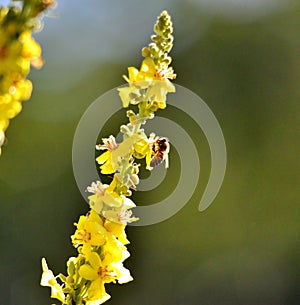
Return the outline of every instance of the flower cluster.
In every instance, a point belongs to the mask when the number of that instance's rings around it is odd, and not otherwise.
[[[172,59],[167,55],[172,46],[172,24],[169,16],[165,10],[159,17],[154,28],[156,35],[151,36],[153,41],[148,47],[143,49],[142,54],[145,58],[142,63],[140,70],[133,67],[128,68],[129,76],[123,77],[128,81],[128,86],[119,88],[119,95],[125,108],[130,105],[137,105],[138,109],[136,114],[132,109],[127,111],[129,123],[120,127],[123,139],[119,144],[113,135],[103,139],[101,144],[96,145],[96,150],[103,151],[96,159],[102,174],[114,175],[110,184],[104,184],[99,181],[93,182],[86,190],[92,194],[88,197],[91,210],[86,215],[80,216],[75,233],[71,236],[72,242],[79,254],[75,257],[71,257],[67,263],[67,276],[61,274],[55,277],[47,265],[46,260],[42,259],[43,272],[41,281],[41,285],[51,287],[51,297],[60,300],[62,304],[73,305],[100,305],[111,297],[106,291],[104,285],[108,283],[125,283],[132,280],[130,273],[122,264],[130,255],[126,247],[129,242],[126,236],[125,230],[127,223],[139,220],[132,215],[131,209],[135,207],[134,202],[129,198],[139,183],[139,159],[146,159],[146,169],[151,170],[155,166],[165,161],[167,166],[169,148],[168,139],[157,137],[152,133],[148,138],[142,127],[146,121],[153,118],[156,110],[166,108],[166,96],[168,92],[174,92],[175,88],[169,79],[176,78],[170,65]]]
[[[22,110],[22,106],[21,102],[29,99],[32,91],[32,82],[26,78],[30,71],[30,66],[37,68],[42,67],[43,63],[41,56],[41,47],[31,36],[32,30],[36,29],[41,26],[41,22],[38,16],[48,8],[55,5],[55,0],[25,0],[21,1],[16,1],[9,7],[2,7],[0,4],[0,155],[2,146],[5,138],[5,132],[9,125],[9,121],[13,118]]]
[[[78,256],[70,258],[67,263],[68,276],[60,274],[59,278],[63,285],[60,285],[50,269],[49,271],[45,258],[42,261],[43,272],[41,281],[41,285],[51,287],[51,297],[59,300],[64,304],[84,304],[91,305],[103,303],[111,297],[105,291],[104,284],[109,283],[116,283],[116,281],[121,284],[132,280],[130,273],[123,265],[123,261],[130,256],[125,246],[129,242],[126,237],[125,230],[125,224],[117,223],[99,216],[99,214],[92,209],[87,216],[80,216],[75,233],[71,237],[73,245],[78,249]]]

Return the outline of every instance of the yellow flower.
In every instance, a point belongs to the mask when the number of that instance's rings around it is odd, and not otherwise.
[[[103,227],[103,223],[99,215],[95,211],[91,210],[88,216],[80,216],[77,226],[77,230],[76,230],[74,235],[71,236],[72,241],[76,248],[79,245],[83,245],[82,249],[82,253],[86,253],[92,250],[92,246],[100,246],[104,244],[106,240],[107,230]]]
[[[121,241],[117,239],[118,238],[112,234],[114,233],[110,233],[105,244],[102,249],[102,254],[104,255],[105,261],[107,264],[111,264],[113,262],[122,262],[127,259],[130,255],[126,247]]]
[[[149,87],[146,94],[147,100],[153,103],[157,108],[164,109],[166,106],[166,97],[168,92],[175,92],[175,88],[173,84],[167,79],[165,80],[154,80]]]
[[[142,63],[140,70],[139,70],[134,67],[129,67],[128,70],[129,79],[125,76],[123,76],[124,78],[130,85],[137,82],[139,83],[139,86],[143,86],[143,82],[145,82],[144,85],[148,85],[148,82],[151,81],[156,78],[156,66],[154,62],[151,58],[146,58]]]
[[[46,286],[51,288],[51,298],[55,298],[64,303],[65,297],[62,287],[58,284],[55,277],[54,276],[52,271],[48,269],[47,263],[45,258],[42,258],[42,268],[43,272],[40,284],[42,286]]]
[[[108,218],[105,219],[104,226],[108,232],[109,232],[118,238],[119,241],[124,245],[128,244],[130,243],[128,239],[127,240],[126,231],[125,233],[126,224],[120,223],[122,222],[117,222],[110,220],[109,216]]]
[[[85,264],[80,267],[79,271],[79,275],[83,278],[92,282],[88,289],[87,294],[88,301],[97,301],[101,304],[107,301],[110,297],[110,295],[106,293],[104,285],[104,277],[110,272],[103,267],[101,260],[98,254],[94,252],[91,252],[88,257],[89,264]]]
[[[114,192],[109,188],[108,189],[109,185],[103,184],[99,181],[98,180],[95,184],[94,181],[91,186],[87,188],[88,191],[95,194],[88,197],[91,208],[99,214],[101,213],[103,209],[105,204],[109,206],[110,207],[119,207],[121,206],[123,201],[122,200],[121,196]]]
[[[139,159],[142,159],[146,157],[146,167],[148,170],[150,165],[151,159],[151,150],[148,139],[146,138],[141,138],[134,146],[134,156]]]
[[[98,145],[95,147],[99,150],[107,149],[108,150],[95,159],[100,164],[101,164],[100,168],[102,174],[111,174],[115,172],[118,168],[119,161],[123,158],[131,153],[132,148],[134,144],[140,137],[140,135],[134,135],[125,139],[119,144],[116,143],[115,139],[112,135],[108,138],[104,138],[103,141],[104,145]]]
[[[117,262],[110,261],[110,257],[105,256],[102,261],[100,257],[96,252],[91,252],[87,257],[88,262],[80,267],[79,271],[79,275],[83,278],[92,282],[87,292],[88,298],[90,300],[102,300],[106,301],[110,296],[106,293],[105,289],[104,284],[118,281],[119,284],[125,283],[133,280],[129,272],[123,265],[121,261]]]
[[[112,152],[117,149],[118,145],[116,142],[115,137],[111,135],[109,138],[103,138],[102,140],[104,144],[102,145],[96,145],[96,149],[99,150],[107,150],[107,151],[103,153],[97,158],[96,159],[97,162],[103,166],[100,166],[101,172],[103,174],[110,174],[114,173],[115,169],[115,164],[112,163]]]
[[[117,225],[119,224],[124,226],[128,223],[134,222],[139,220],[140,219],[136,217],[132,217],[132,213],[131,208],[135,207],[135,205],[132,201],[125,197],[124,203],[123,204],[120,208],[116,208],[107,210],[103,210],[102,215],[108,220]],[[105,226],[106,228],[106,223]]]
[[[28,31],[24,31],[26,32],[23,32],[19,39],[23,44],[22,52],[22,56],[26,59],[30,60],[30,62],[36,62],[41,60],[41,64],[43,63],[40,57],[41,55],[41,48],[39,44],[32,38],[30,32]]]
[[[115,264],[105,259],[102,261],[99,255],[95,252],[91,252],[87,257],[88,262],[80,267],[79,271],[79,275],[83,278],[92,282],[87,291],[87,296],[89,301],[93,301],[97,300],[101,304],[108,300],[111,296],[106,293],[104,285],[106,283],[115,282],[118,278],[122,283],[122,280],[133,280],[127,273],[129,271],[119,264]],[[126,274],[128,276],[125,278]]]
[[[91,183],[91,186],[87,187],[87,191],[94,194],[88,197],[89,199],[89,203],[91,208],[99,214],[102,211],[103,207],[103,199],[105,191],[108,186],[109,185],[103,184],[99,181],[98,181]]]
[[[128,76],[123,76],[128,83],[129,83],[129,87],[120,88],[118,89],[120,97],[123,103],[123,107],[127,107],[131,104],[137,104],[143,101],[147,101],[155,104],[156,108],[153,109],[156,110],[159,108],[164,109],[166,106],[166,96],[168,92],[175,92],[175,88],[173,84],[167,79],[176,77],[172,72],[172,68],[167,68],[167,65],[162,65],[158,68],[155,64],[153,58],[147,57],[142,63],[140,70],[139,70],[134,67],[128,67]],[[142,89],[147,89],[144,95]]]
[[[118,91],[123,104],[123,107],[126,108],[131,104],[137,104],[144,100],[145,98],[141,90],[147,88],[149,84],[155,77],[156,70],[154,62],[151,58],[146,58],[142,63],[140,71],[134,67],[128,67],[128,76],[123,76],[125,80],[129,83],[129,87],[119,88]]]
[[[136,206],[129,198],[125,197],[127,196],[117,194],[114,190],[116,186],[116,179],[114,179],[110,185],[103,184],[98,180],[95,184],[94,181],[91,186],[87,188],[88,192],[94,193],[95,194],[88,197],[89,201],[90,207],[99,214],[103,214],[103,211],[106,211],[112,209],[124,208],[128,209]]]
[[[134,156],[137,158],[142,159],[140,158],[145,158],[146,164],[146,169],[151,170],[152,168],[150,164],[153,156],[152,145],[151,145],[154,141],[155,137],[155,133],[151,133],[149,139],[145,136],[138,141],[134,146]]]

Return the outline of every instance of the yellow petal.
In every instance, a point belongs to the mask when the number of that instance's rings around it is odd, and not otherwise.
[[[132,93],[132,88],[130,87],[126,87],[122,88],[118,88],[119,94],[120,97],[123,104],[123,107],[126,108],[129,106],[131,100],[130,95],[131,91]]]
[[[120,157],[124,157],[130,153],[132,149],[134,144],[139,140],[140,136],[140,135],[135,134],[129,138],[127,138],[122,142],[119,144],[118,148],[113,151],[112,152],[111,160],[112,160],[113,167],[116,167],[118,162],[118,160]]]
[[[111,221],[107,219],[105,222],[105,226],[107,230],[117,237],[124,245],[129,243],[129,241],[126,237],[125,229],[126,225],[112,221]]]
[[[42,258],[42,269],[43,271],[41,280],[40,285],[42,286],[46,286],[51,287],[51,286],[50,282],[54,280],[55,280],[55,278],[53,273],[50,269],[49,271],[46,261],[46,259],[44,258]]]
[[[98,157],[97,156],[96,161],[99,163],[97,164],[102,164],[106,162],[110,157],[111,153],[110,151],[107,151],[103,153]]]
[[[81,215],[78,222],[77,227],[79,230],[83,229],[85,226],[85,224],[87,220],[86,216]]]
[[[99,215],[99,214],[92,210],[91,209],[89,216],[89,220],[94,222],[101,223],[102,225],[102,221]]]
[[[64,302],[65,296],[63,292],[62,288],[57,282],[54,276],[52,271],[48,269],[47,263],[45,258],[42,258],[42,266],[43,272],[41,280],[40,285],[43,286],[51,287],[51,297],[59,300],[62,302]]]
[[[92,235],[91,242],[92,245],[96,246],[100,246],[104,244],[106,239],[104,238],[106,237],[100,234],[95,234],[97,235]]]
[[[113,165],[111,161],[112,160],[108,160],[100,167],[102,175],[103,174],[111,174],[115,172],[114,167],[113,169]]]
[[[145,156],[145,155],[150,148],[149,149],[149,144],[147,140],[143,139],[139,140],[135,145],[134,143],[134,150],[139,154],[143,156]]]
[[[106,191],[113,192],[117,184],[118,180],[115,174],[114,177],[112,181],[108,187],[107,186]]]
[[[105,290],[104,283],[100,277],[97,280],[93,281],[89,289],[88,290],[88,296],[91,301],[97,301],[96,305],[106,302],[110,297],[111,296],[107,294]]]
[[[153,168],[150,166],[151,160],[151,153],[147,153],[146,158],[146,168],[147,170],[151,170]]]
[[[95,212],[100,213],[103,207],[103,196],[100,196],[99,194],[95,194],[88,197],[89,201],[89,206],[90,204],[91,210],[92,208]]]
[[[79,275],[83,278],[88,280],[93,281],[97,279],[98,275],[97,271],[90,266],[91,265],[85,264],[81,266],[79,270]]]
[[[101,265],[102,265],[100,257],[96,252],[92,252],[88,257],[88,260],[91,265],[94,269],[98,270]]]
[[[103,197],[103,201],[106,202],[104,203],[111,207],[120,207],[122,205],[123,201],[121,197],[119,196],[114,192],[112,192],[106,191]]]
[[[86,302],[86,305],[100,305],[104,303],[109,299],[110,299],[110,295],[106,293],[105,292],[105,296],[104,294],[101,298],[93,300],[90,300]]]
[[[141,72],[145,72],[153,75],[153,77],[156,72],[156,67],[154,62],[153,59],[152,59],[148,57],[144,60],[143,60],[140,70]]]
[[[57,285],[51,286],[51,298],[55,298],[62,302],[63,303],[65,299],[65,295],[64,295],[62,287],[60,285],[56,284]]]
[[[114,268],[117,272],[118,274],[118,283],[121,284],[126,283],[133,280],[133,279],[130,274],[129,270],[124,267],[122,263],[118,262],[119,263],[113,263]]]
[[[137,69],[134,67],[129,67],[128,70],[129,81],[132,82],[136,81],[136,78],[139,72],[138,69]]]
[[[123,199],[123,204],[126,209],[130,209],[136,207],[135,203],[130,199],[124,196],[122,197]]]

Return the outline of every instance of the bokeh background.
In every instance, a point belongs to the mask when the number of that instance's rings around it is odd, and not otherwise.
[[[34,92],[30,101],[24,103],[24,111],[12,122],[7,134],[9,141],[0,160],[0,242],[0,305],[41,305],[57,303],[49,298],[50,289],[39,286],[41,272],[40,259],[45,256],[55,273],[64,272],[66,259],[76,253],[69,240],[79,215],[87,212],[88,206],[80,195],[72,171],[72,140],[78,121],[88,107],[98,96],[123,83],[121,76],[129,65],[138,66],[142,60],[140,49],[148,43],[156,18],[164,8],[173,16],[175,43],[172,53],[174,60],[173,65],[178,75],[176,82],[194,91],[208,104],[221,125],[227,145],[228,159],[226,176],[220,192],[211,207],[201,214],[197,208],[210,173],[210,152],[205,136],[193,121],[173,113],[173,119],[181,124],[195,141],[201,163],[200,180],[196,191],[186,206],[172,218],[153,226],[128,228],[131,257],[125,262],[135,278],[133,282],[123,285],[108,285],[107,289],[113,298],[105,304],[142,305],[256,305],[299,304],[300,260],[299,166],[300,30],[300,1],[276,0],[157,0],[153,1],[61,0],[52,16],[44,19],[44,30],[34,36],[42,45],[46,64],[41,71],[32,71],[30,78],[34,84]],[[138,204],[150,204],[169,194],[176,183],[176,173],[163,181],[162,186],[146,196],[137,193]],[[170,169],[175,173],[180,165],[175,150],[170,156]]]

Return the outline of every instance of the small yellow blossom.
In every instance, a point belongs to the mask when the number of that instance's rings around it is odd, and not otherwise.
[[[95,159],[100,164],[101,174],[111,174],[116,172],[120,160],[128,155],[130,155],[134,144],[140,137],[140,135],[134,135],[125,139],[119,144],[116,143],[115,139],[112,135],[108,138],[103,139],[104,145],[98,145],[95,147],[99,150],[108,150]]]
[[[103,248],[102,251],[103,254],[106,262],[122,262],[127,259],[130,255],[125,245],[115,236],[111,232],[108,236],[106,243]]]
[[[98,214],[93,210],[91,210],[88,216],[80,216],[77,226],[77,230],[75,232],[71,237],[73,243],[76,247],[79,245],[83,245],[82,249],[82,253],[86,253],[91,250],[92,246],[100,246],[104,244],[106,240],[107,231],[103,226],[103,222]]]
[[[139,70],[134,67],[129,67],[128,69],[128,73],[129,77],[128,79],[126,75],[123,76],[126,81],[131,85],[137,83],[141,87],[147,86],[150,84],[147,82],[150,82],[155,79],[156,79],[156,67],[154,61],[150,58],[146,58],[142,63],[140,70]]]
[[[96,160],[101,166],[100,165],[101,173],[104,174],[111,174],[115,172],[115,164],[113,164],[112,157],[112,152],[117,149],[118,145],[116,142],[115,137],[111,135],[109,138],[106,138],[102,139],[103,143],[105,144],[101,145],[96,145],[96,149],[99,150],[107,150],[107,151],[101,154]]]
[[[127,238],[125,230],[126,226],[127,225],[121,222],[122,221],[118,222],[110,220],[110,217],[107,217],[104,222],[104,226],[108,232],[109,232],[118,238],[118,239],[123,245],[129,244],[129,240]]]
[[[114,179],[110,185],[102,184],[99,180],[95,183],[93,182],[91,186],[87,188],[88,191],[95,194],[88,197],[91,208],[99,214],[105,211],[112,209],[116,209],[124,207],[127,209],[135,207],[135,205],[130,199],[123,195],[120,195],[114,191],[116,183],[116,179]]]
[[[111,262],[106,255],[102,261],[100,257],[96,252],[91,252],[87,257],[88,262],[80,267],[79,272],[80,276],[85,279],[91,281],[91,285],[89,287],[87,292],[88,300],[92,301],[94,300],[103,301],[103,303],[111,297],[106,293],[104,285],[105,283],[116,282],[117,279],[119,283],[125,283],[132,280],[128,270],[124,268],[121,262]]]
[[[43,271],[41,280],[40,285],[43,286],[47,286],[51,288],[51,297],[57,299],[63,303],[65,299],[65,295],[64,295],[62,287],[58,284],[55,277],[54,276],[52,271],[48,269],[47,263],[45,258],[42,258],[42,269]]]
[[[134,149],[134,156],[137,158],[145,158],[146,162],[146,169],[151,170],[152,170],[151,163],[153,156],[153,152],[154,154],[152,147],[153,143],[160,137],[155,136],[154,132],[153,134],[152,132],[149,137],[150,138],[145,137],[143,138],[135,144]],[[168,167],[166,161],[166,168]]]
[[[105,218],[117,224],[120,224],[118,223],[125,225],[129,223],[137,221],[140,218],[134,217],[132,217],[132,211],[130,210],[129,209],[135,206],[131,206],[129,207],[123,207],[119,209],[116,209],[104,210],[102,213]]]
[[[130,281],[133,279],[130,275],[129,271],[125,268],[120,260],[116,261],[111,260],[112,256],[106,255],[102,261],[99,255],[95,252],[91,252],[87,257],[88,263],[81,266],[79,270],[80,276],[88,280],[92,281],[91,287],[88,292],[89,296],[89,299],[94,299],[101,298],[104,291],[104,284],[118,281],[120,283],[125,283]],[[98,288],[103,286],[103,290]]]
[[[128,83],[129,83],[129,87],[119,88],[118,90],[122,101],[125,108],[129,106],[129,104],[137,104],[141,102],[146,101],[156,103],[157,108],[155,110],[159,108],[164,109],[166,106],[166,96],[168,92],[175,92],[175,88],[173,84],[167,78],[174,78],[169,69],[165,64],[160,67],[156,66],[153,59],[147,57],[142,63],[140,70],[139,70],[134,67],[128,67],[128,76],[123,76]],[[142,90],[146,90],[146,92],[144,95]]]
[[[150,166],[151,158],[152,154],[149,142],[150,141],[146,138],[142,138],[141,140],[137,142],[134,146],[134,156],[137,158],[141,159],[145,158],[146,162],[146,169],[150,170]]]

